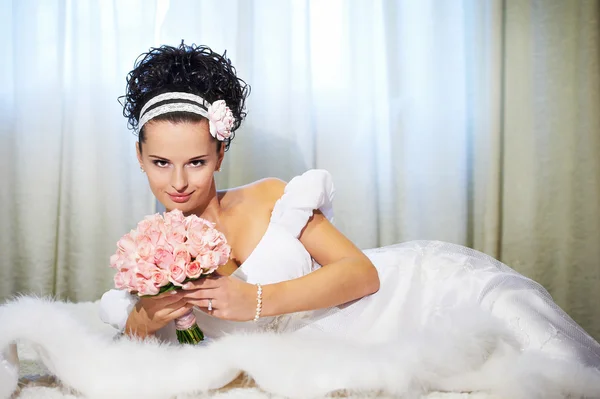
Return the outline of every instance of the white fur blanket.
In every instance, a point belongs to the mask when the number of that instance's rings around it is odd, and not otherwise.
[[[6,357],[0,360],[0,398],[131,398],[135,397],[154,398],[262,398],[363,397],[491,398],[517,399],[579,397],[600,397],[600,372],[546,358],[539,354],[518,352],[510,336],[497,321],[473,310],[456,313],[393,345],[360,347],[340,341],[310,339],[292,335],[233,335],[199,347],[160,344],[154,341],[139,342],[126,339],[113,341],[114,330],[97,320],[97,303],[68,304],[33,298],[23,297],[0,307],[0,352],[4,351]],[[11,343],[19,340],[20,373],[8,354]],[[33,378],[25,374],[46,373],[57,377]],[[45,368],[36,365],[36,361],[43,363]]]

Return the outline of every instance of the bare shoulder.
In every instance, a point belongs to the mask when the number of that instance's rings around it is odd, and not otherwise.
[[[264,178],[253,183],[248,187],[249,191],[248,194],[253,200],[265,205],[271,210],[278,199],[283,195],[285,187],[287,183],[281,179],[275,178]]]
[[[232,248],[232,257],[238,265],[244,262],[261,240],[268,228],[273,208],[277,200],[283,193],[286,183],[278,179],[268,178],[230,189],[219,191],[220,204],[223,211],[221,220],[223,224],[222,228]]]
[[[272,202],[276,202],[283,194],[287,183],[281,179],[275,178],[266,178],[255,182],[256,186],[257,195],[264,197],[264,199]]]
[[[281,179],[275,178],[264,178],[248,184],[231,189],[220,191],[222,198],[226,200],[224,204],[237,207],[241,204],[241,208],[252,209],[256,211],[271,211],[277,200],[283,195],[285,187],[287,183]]]

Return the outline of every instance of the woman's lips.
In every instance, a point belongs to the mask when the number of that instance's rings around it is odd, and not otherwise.
[[[180,203],[184,203],[188,201],[190,199],[193,192],[192,193],[186,194],[172,194],[168,193],[169,196],[173,202]]]

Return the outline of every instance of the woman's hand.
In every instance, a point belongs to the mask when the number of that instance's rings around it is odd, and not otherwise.
[[[173,320],[185,315],[194,306],[188,303],[184,297],[185,292],[170,291],[159,295],[140,298],[136,305],[129,315],[125,328],[125,334],[142,338],[153,334]]]
[[[183,286],[183,290],[187,304],[198,307],[203,311],[218,318],[235,321],[248,321],[253,319],[255,315],[257,302],[257,287],[253,285],[228,276],[215,276],[196,280],[189,282]],[[209,311],[209,300],[211,309]]]

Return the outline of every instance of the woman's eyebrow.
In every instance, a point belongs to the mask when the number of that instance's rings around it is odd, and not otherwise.
[[[208,157],[208,154],[204,154],[206,155],[200,155],[189,159],[189,161],[197,160],[200,159]],[[160,160],[169,161],[168,159],[157,155],[147,155],[151,158],[159,159]]]

